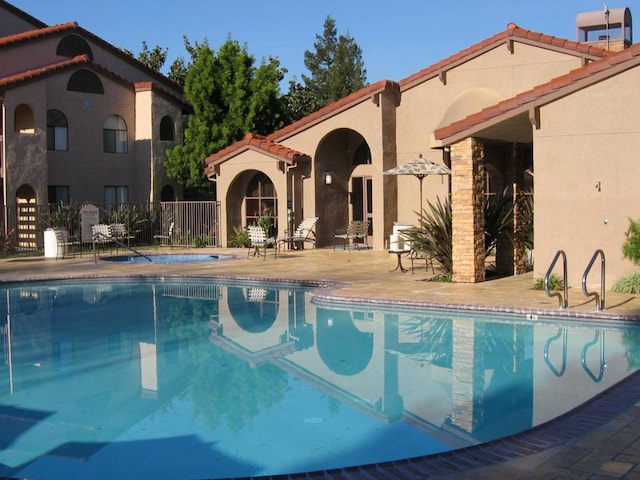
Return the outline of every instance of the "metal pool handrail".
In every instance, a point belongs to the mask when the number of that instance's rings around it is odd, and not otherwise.
[[[558,296],[560,303],[560,308],[568,308],[568,293],[567,270],[567,258],[565,252],[562,250],[558,250],[545,275],[544,280],[544,286],[547,297]],[[549,279],[552,273],[554,267],[556,263],[561,255],[563,259],[563,273],[564,293],[564,297],[558,292],[551,293],[549,289]]]
[[[582,276],[582,290],[584,295],[588,297],[594,296],[596,300],[596,307],[599,312],[605,309],[605,272],[606,265],[604,251],[598,248],[594,253]],[[587,277],[598,255],[601,257],[601,278],[600,295],[596,292],[589,292],[586,287]]]
[[[150,262],[152,262],[151,258],[139,252],[133,248],[124,244],[121,242],[113,238],[112,236],[106,235],[100,232],[95,232],[94,235],[93,247],[94,255],[94,263],[98,263],[97,262],[96,239],[101,237],[110,241],[111,241],[120,246],[131,251],[137,255],[144,258]]]

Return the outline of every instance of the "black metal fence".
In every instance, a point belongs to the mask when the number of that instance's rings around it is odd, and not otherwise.
[[[186,201],[176,202],[113,204],[91,204],[98,209],[98,223],[110,225],[115,224],[123,224],[132,245],[147,246],[162,243],[185,247],[219,246],[220,242],[219,220],[220,216],[220,203],[213,201]],[[87,204],[70,203],[72,204],[49,204],[45,205],[29,204],[0,207],[2,214],[0,221],[0,254],[42,252],[44,248],[44,233],[47,228],[65,229],[68,233],[69,237],[81,242],[87,242],[87,236],[82,233],[81,211]]]

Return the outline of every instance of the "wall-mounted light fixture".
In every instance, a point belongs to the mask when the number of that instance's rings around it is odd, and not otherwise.
[[[599,193],[601,190],[601,183],[600,181],[596,181],[595,184],[595,188]]]
[[[323,180],[326,185],[331,185],[333,180],[332,175],[330,172],[324,172],[323,175]]]

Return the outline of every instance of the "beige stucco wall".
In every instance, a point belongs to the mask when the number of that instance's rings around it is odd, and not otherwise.
[[[286,200],[287,196],[287,178],[285,173],[279,169],[279,161],[273,158],[252,150],[247,150],[224,163],[224,168],[216,180],[218,192],[225,192],[225,197],[218,197],[222,203],[220,223],[223,246],[233,235],[233,228],[246,226],[245,218],[229,215],[237,211],[244,212],[244,203],[237,204],[243,202],[231,187],[233,185],[240,189],[240,193],[244,196],[246,183],[254,174],[250,172],[240,178],[243,172],[252,171],[259,171],[267,175],[272,182],[278,199],[278,215],[277,222],[279,226],[278,234],[283,234],[287,224]]]
[[[468,92],[482,92],[488,102],[484,107],[494,104],[497,100],[511,97],[581,65],[581,59],[571,55],[516,42],[512,54],[504,43],[447,71],[445,84],[436,76],[416,86],[403,90],[401,102],[397,114],[397,155],[399,164],[412,160],[420,154],[434,162],[443,163],[443,151],[431,148],[433,143],[433,132],[447,115],[447,123],[478,111],[477,104],[469,111],[460,110],[456,118],[450,118],[450,108],[459,96]],[[398,220],[402,222],[415,223],[417,219],[415,213],[418,209],[419,181],[412,177],[400,177],[398,181]],[[448,193],[448,178],[427,177],[423,182],[424,206],[429,201],[434,202],[436,196],[443,197]],[[495,93],[493,99],[489,92]]]
[[[182,121],[181,110],[179,106],[166,100],[163,96],[149,89],[136,91],[136,126],[135,131],[137,176],[140,180],[137,187],[141,194],[148,193],[147,200],[152,202],[160,200],[160,194],[164,186],[171,186],[176,193],[181,194],[181,188],[175,181],[168,179],[163,163],[167,157],[167,150],[182,143],[183,135],[180,126]],[[160,140],[160,121],[166,116],[172,119],[174,127],[174,141]]]
[[[325,195],[329,197],[336,194],[335,188],[349,188],[348,179],[334,173],[351,167],[339,166],[334,164],[338,155],[332,158],[331,154],[325,151],[321,165],[317,159],[324,142],[335,132],[341,129],[349,129],[362,136],[369,146],[372,161],[372,165],[358,165],[351,175],[373,175],[373,231],[384,232],[383,215],[385,199],[382,173],[383,169],[384,143],[382,111],[385,103],[377,104],[369,97],[359,104],[289,137],[276,140],[291,148],[310,155],[312,159],[311,175],[303,181],[304,198],[303,205],[303,216],[315,216],[317,199]],[[332,235],[334,230],[345,227],[347,223],[321,217],[318,228],[331,229],[330,233],[324,232],[325,237]],[[331,171],[334,175],[334,182],[332,186],[323,185],[321,177],[324,171]],[[383,248],[383,235],[374,235],[374,245],[378,248]],[[339,209],[350,209],[349,204],[345,203]],[[227,169],[226,162],[223,168]]]
[[[640,191],[637,184],[640,177],[640,164],[636,158],[640,148],[640,97],[634,94],[640,81],[640,69],[636,68],[604,81],[541,108],[540,114],[541,128],[534,133],[535,209],[535,276],[543,276],[558,249],[564,249],[568,258],[569,281],[572,286],[580,286],[583,272],[596,249],[603,248],[606,256],[607,285],[611,285],[616,278],[635,269],[629,260],[623,260],[621,249],[629,223],[628,218],[640,219]],[[592,271],[588,284],[600,285],[599,260]]]
[[[104,87],[104,95],[67,91],[66,86],[71,72],[66,72],[7,91],[3,100],[7,114],[6,156],[7,172],[7,198],[10,205],[14,202],[16,190],[23,184],[31,185],[36,191],[38,203],[47,203],[47,189],[48,185],[69,186],[71,201],[104,202],[104,186],[128,186],[130,202],[145,202],[151,200],[151,176],[154,168],[158,188],[168,183],[162,165],[166,155],[166,149],[178,142],[159,142],[159,121],[166,114],[173,117],[176,127],[176,141],[182,140],[180,107],[149,91],[136,94],[132,88],[103,76],[98,75]],[[112,114],[120,115],[127,124],[128,152],[123,154],[103,152],[103,128],[105,119]],[[57,109],[64,113],[68,122],[68,151],[47,151],[46,112],[50,109]],[[14,129],[14,109],[21,103],[29,105],[34,112],[35,134],[15,134]],[[157,189],[155,200],[159,200],[160,189]]]

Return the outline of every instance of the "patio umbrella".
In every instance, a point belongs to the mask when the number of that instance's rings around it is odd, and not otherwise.
[[[422,184],[424,178],[429,175],[447,175],[451,174],[451,170],[445,166],[444,166],[423,158],[421,153],[418,158],[383,172],[384,175],[412,175],[418,178],[420,183],[420,197],[419,212],[422,212],[422,203],[423,199]]]

